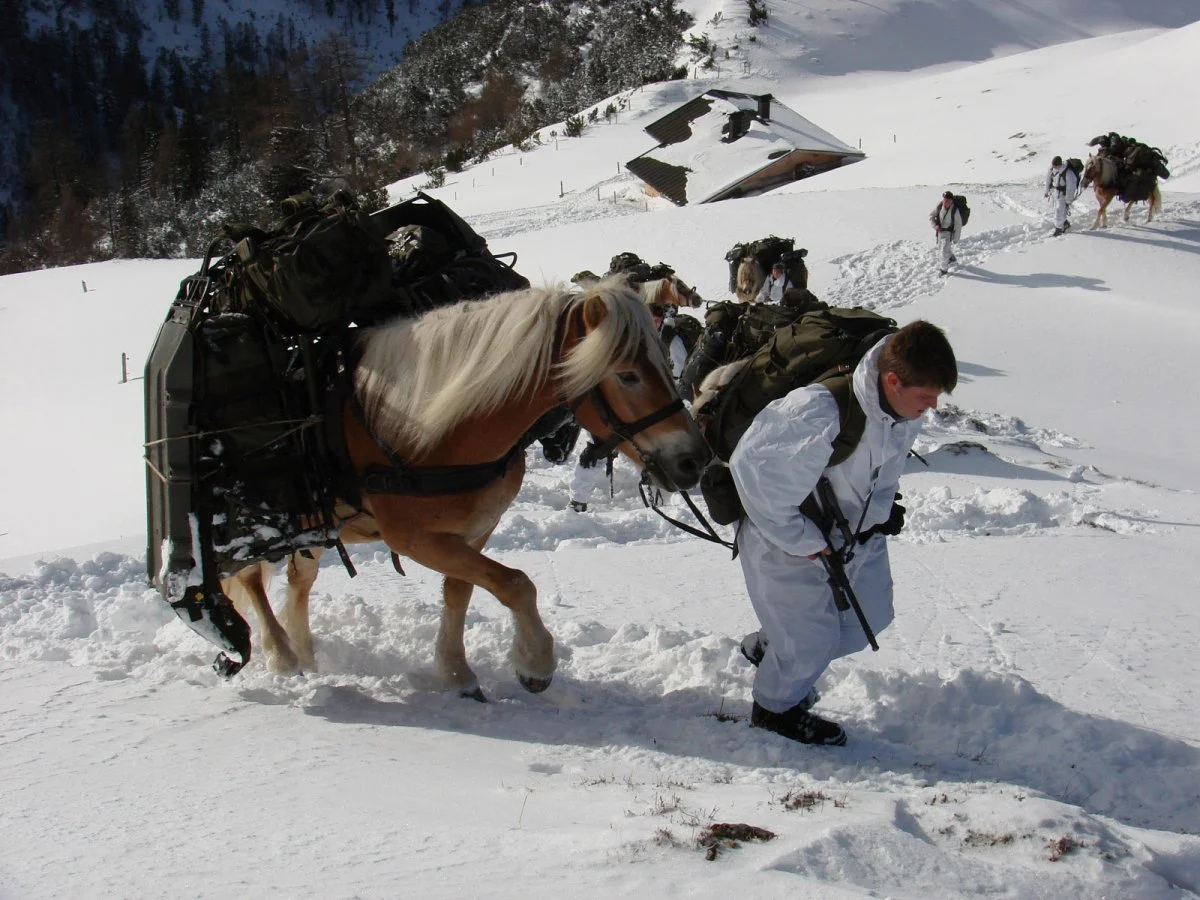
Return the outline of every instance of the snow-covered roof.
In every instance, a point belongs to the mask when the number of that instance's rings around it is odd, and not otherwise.
[[[805,152],[859,158],[864,155],[769,95],[755,95],[713,89],[695,98],[647,126],[645,130],[661,144],[630,162],[626,167],[678,203],[702,203],[717,197],[790,153]]]

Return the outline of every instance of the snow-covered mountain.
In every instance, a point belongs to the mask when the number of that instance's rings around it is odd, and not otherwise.
[[[1185,98],[1198,73],[1200,30],[1181,3],[1047,3],[1040,6],[829,0],[821,7],[780,0],[756,33],[738,4],[693,10],[729,54],[729,69],[631,93],[616,121],[491,157],[435,190],[535,280],[561,281],[626,249],[671,264],[710,300],[726,296],[725,249],[773,231],[808,247],[812,289],[824,299],[943,325],[960,358],[961,385],[927,425],[903,485],[909,525],[892,543],[898,619],[880,635],[881,651],[836,662],[822,681],[821,711],[847,727],[847,747],[811,749],[747,727],[751,673],[736,644],[755,624],[736,561],[643,510],[631,466],[617,465],[613,492],[582,515],[566,509],[569,470],[531,453],[528,482],[489,546],[498,558],[533,577],[560,666],[546,694],[527,695],[512,676],[510,619],[492,598],[478,594],[467,621],[467,651],[492,704],[461,701],[438,690],[430,659],[440,608],[440,577],[414,566],[400,579],[381,546],[358,551],[353,581],[331,557],[313,595],[318,672],[282,679],[255,661],[229,683],[208,671],[213,649],[177,621],[143,579],[142,385],[118,383],[122,351],[136,374],[190,260],[110,263],[0,277],[0,414],[8,426],[0,455],[0,821],[0,897],[218,896],[238,890],[283,897],[619,896],[1169,898],[1200,894],[1200,730],[1195,723],[1197,619],[1193,599],[1200,530],[1191,371],[1200,343],[1194,287],[1200,277],[1200,138]],[[682,209],[648,198],[621,164],[652,145],[643,125],[714,85],[774,95],[868,155],[864,162],[754,198]],[[1085,155],[1091,136],[1114,129],[1163,148],[1172,169],[1161,216],[1089,233],[1093,197],[1076,202],[1071,234],[1053,239],[1040,184],[1050,155]],[[937,278],[926,216],[947,184],[970,196],[973,213],[950,278]],[[773,831],[773,840],[722,846],[712,862],[699,844],[713,823],[744,823]],[[421,178],[393,184],[393,197],[408,196]]]

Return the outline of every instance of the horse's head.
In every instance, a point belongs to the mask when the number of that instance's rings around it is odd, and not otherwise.
[[[567,306],[567,351],[558,366],[563,391],[571,399],[578,422],[598,439],[604,452],[617,448],[646,471],[657,485],[669,491],[694,487],[712,454],[679,396],[669,370],[665,350],[643,298],[622,279],[611,278],[590,286]]]
[[[1099,163],[1099,158],[1091,153],[1088,157],[1084,166],[1080,183],[1081,188],[1087,187],[1091,182],[1100,178]]]
[[[669,287],[673,299],[672,301],[676,307],[688,307],[697,308],[703,305],[704,301],[697,291],[684,283],[677,276],[673,275],[664,280]]]

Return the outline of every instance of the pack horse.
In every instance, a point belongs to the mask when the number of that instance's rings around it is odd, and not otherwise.
[[[443,574],[443,610],[434,653],[435,668],[448,687],[478,699],[484,699],[463,647],[465,617],[474,587],[483,587],[511,611],[515,626],[512,657],[520,683],[534,693],[549,686],[556,665],[552,638],[538,614],[536,588],[527,574],[485,556],[485,544],[520,489],[525,472],[525,451],[541,423],[573,416],[609,450],[620,450],[666,491],[696,486],[711,453],[675,389],[652,318],[640,296],[621,279],[606,279],[577,292],[559,288],[528,288],[449,306],[363,330],[348,358],[342,392],[325,424],[345,468],[338,485],[349,485],[340,496],[334,528],[346,542],[382,540],[392,552]],[[277,618],[267,597],[268,564],[246,559],[238,570],[222,572],[224,593],[255,611],[268,668],[283,673],[315,668],[307,604],[322,546],[287,556],[288,598]],[[232,613],[221,597],[208,614],[220,632]],[[248,658],[248,634],[239,666]]]
[[[1161,210],[1163,198],[1154,173],[1135,178],[1126,173],[1122,174],[1121,168],[1116,160],[1107,156],[1090,155],[1084,167],[1081,187],[1092,186],[1098,203],[1098,209],[1091,230],[1108,227],[1107,209],[1111,202],[1118,197],[1125,202],[1123,221],[1128,222],[1131,208],[1134,203],[1145,201],[1148,205],[1146,223],[1152,222],[1154,213]]]

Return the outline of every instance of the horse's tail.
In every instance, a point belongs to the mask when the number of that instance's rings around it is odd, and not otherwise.
[[[1162,205],[1162,198],[1160,189],[1156,181],[1149,198],[1150,212],[1153,214],[1161,211]]]

